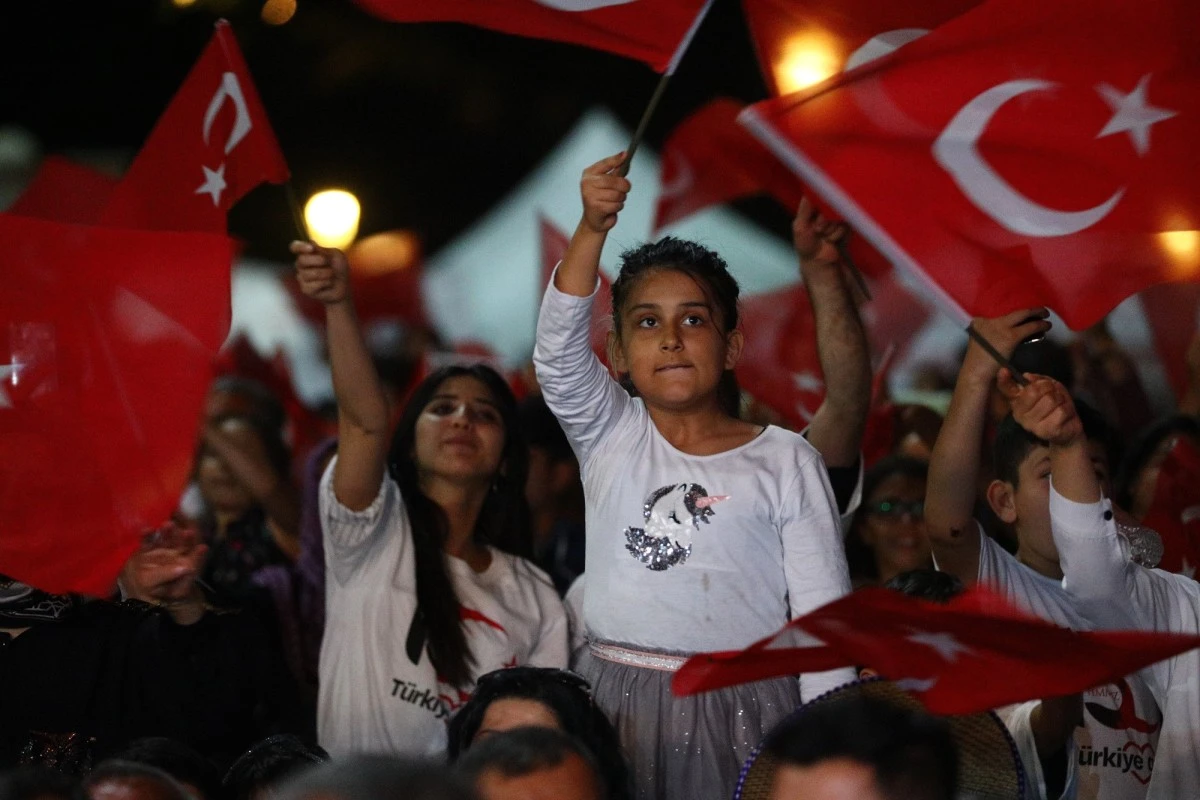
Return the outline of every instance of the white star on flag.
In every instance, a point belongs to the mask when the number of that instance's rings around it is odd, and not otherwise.
[[[0,365],[0,408],[13,408],[12,401],[3,389],[3,383],[11,381],[14,386],[18,381],[20,371],[25,366],[14,361],[11,365]]]
[[[223,161],[216,170],[212,170],[202,165],[205,181],[202,185],[195,190],[195,194],[200,194],[205,193],[210,194],[213,200],[214,206],[219,206],[221,193],[225,190],[226,184],[224,175],[225,169],[225,165]]]
[[[821,391],[824,387],[824,382],[811,371],[807,371],[799,373],[793,373],[793,380],[795,387],[803,391],[814,392]]]
[[[1180,574],[1192,579],[1195,579],[1196,575],[1196,565],[1191,565],[1186,556],[1182,559],[1182,563],[1180,569]]]
[[[1146,93],[1151,75],[1147,74],[1141,78],[1136,88],[1127,94],[1107,84],[1099,84],[1096,89],[1113,111],[1114,115],[1095,138],[1100,138],[1117,133],[1128,132],[1139,156],[1144,156],[1150,147],[1150,129],[1154,124],[1176,116],[1178,112],[1149,105],[1146,98]]]
[[[961,643],[950,633],[936,633],[925,631],[919,631],[911,634],[906,638],[910,641],[927,646],[937,651],[940,656],[949,663],[957,662],[959,653],[971,653],[971,649]]]

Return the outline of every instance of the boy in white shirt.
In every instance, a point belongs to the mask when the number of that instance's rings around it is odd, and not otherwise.
[[[997,476],[986,488],[986,500],[1001,521],[1013,527],[1019,544],[1015,557],[986,535],[973,516],[985,426],[998,364],[973,340],[968,347],[947,416],[935,445],[929,471],[925,520],[937,567],[958,577],[966,585],[981,583],[1001,593],[1020,609],[1064,627],[1083,631],[1092,627],[1061,586],[1062,573],[1049,524],[1049,451],[1009,419],[1000,424],[995,443]],[[1130,675],[1125,681],[1084,692],[1084,725],[1075,731],[1075,752],[1079,798],[1134,800],[1144,798],[1161,718],[1152,695],[1141,679]],[[973,327],[1007,359],[1023,339],[1046,333],[1050,326],[1046,309],[1023,309],[1000,318],[974,320]],[[1107,480],[1108,462],[1101,431],[1090,432],[1085,445],[1091,465]],[[1141,770],[1135,767],[1138,761],[1123,757],[1131,753],[1143,756]]]
[[[1052,531],[1065,575],[1064,587],[1074,602],[1096,627],[1148,630],[1190,634],[1200,633],[1200,584],[1187,577],[1136,565],[1128,558],[1128,543],[1118,532],[1113,508],[1089,464],[1079,413],[1064,387],[1051,379],[1032,376],[1030,385],[1020,388],[1007,373],[1002,373],[1000,387],[1012,404],[1014,416],[1031,434],[1047,441],[1053,477],[1050,500]],[[1164,717],[1148,798],[1194,798],[1200,790],[1200,651],[1194,650],[1156,664],[1143,671]]]

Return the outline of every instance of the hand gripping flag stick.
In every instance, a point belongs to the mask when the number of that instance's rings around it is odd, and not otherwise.
[[[1028,380],[981,334],[974,328],[972,323],[965,328],[969,336],[989,355],[1002,367],[1008,370],[1019,387],[1028,385]]]

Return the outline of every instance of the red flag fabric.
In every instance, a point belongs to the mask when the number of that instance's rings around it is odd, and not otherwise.
[[[1159,533],[1163,544],[1163,556],[1158,566],[1162,569],[1196,579],[1200,559],[1200,448],[1187,438],[1182,436],[1175,441],[1159,469],[1152,503],[1141,523]]]
[[[1090,326],[1126,297],[1154,283],[1194,279],[1200,274],[1200,244],[1179,238],[1200,229],[1200,152],[1192,145],[1200,132],[1200,63],[1194,58],[1200,39],[1192,8],[1182,0],[1166,0],[1145,8],[1117,0],[1039,4],[1029,0],[993,0],[949,22],[889,56],[835,80],[813,93],[754,105],[742,117],[752,131],[892,261],[927,281],[956,317],[994,316],[1024,307],[1050,305],[1073,330]]]
[[[98,220],[119,181],[117,178],[53,154],[43,160],[37,172],[18,198],[8,210],[10,214],[78,224],[92,224]]]
[[[598,272],[599,287],[592,309],[591,341],[593,350],[607,366],[607,334],[612,328],[612,289],[611,282],[603,272]],[[549,284],[555,268],[565,256],[569,243],[569,237],[545,217],[541,217],[539,223],[543,265],[539,293]]]
[[[735,121],[744,106],[728,98],[720,98],[709,103],[690,116],[675,129],[663,146],[661,190],[657,203],[654,227],[658,230],[708,207],[764,192],[772,196],[789,209],[796,209],[804,192],[800,181],[784,167],[777,158]]]
[[[221,20],[202,55],[156,125],[108,203],[100,222],[109,226],[160,230],[225,232],[227,210],[243,196],[262,182],[282,183],[288,179],[288,169],[228,22]]]
[[[976,586],[944,605],[918,600],[890,590],[872,587],[854,592],[786,625],[780,632],[741,651],[697,655],[688,660],[672,679],[675,694],[691,694],[769,677],[854,665],[870,667],[917,695],[933,713],[945,714],[975,713],[1028,699],[1071,694],[1113,681],[1149,665],[1200,646],[1200,636],[1142,632],[1074,632],[1022,614],[992,592]]]
[[[1186,356],[1190,341],[1200,327],[1200,283],[1180,284],[1153,285],[1139,294],[1139,300],[1159,358],[1177,399],[1182,399],[1186,392],[1188,383]]]
[[[764,77],[773,96],[787,94],[892,51],[980,4],[983,0],[922,0],[912,3],[882,3],[877,0],[810,0],[800,3],[789,0],[743,0],[743,6]]]
[[[356,0],[361,7],[377,17],[396,22],[417,22],[430,21],[459,22],[517,35],[566,42],[606,51],[643,61],[659,73],[672,73],[712,0],[439,0],[435,2],[420,0]]]
[[[817,348],[815,317],[803,284],[798,283],[778,291],[751,296],[742,301],[742,317],[751,322],[744,327],[745,345],[737,370],[739,384],[753,397],[779,414],[790,427],[799,430],[808,424],[823,400],[825,392],[824,377]],[[872,352],[882,356],[876,365],[876,401],[883,403],[886,371],[894,359],[905,352],[915,334],[926,324],[932,312],[889,272],[871,279],[872,299],[860,307]],[[884,436],[891,420],[886,415],[873,412],[869,423],[873,435]]]
[[[120,568],[139,543],[141,533],[164,524],[176,506],[191,469],[197,427],[215,355],[229,328],[231,243],[224,235],[127,231],[0,215],[6,290],[0,293],[0,508],[5,510],[0,538],[0,572],[49,592],[111,593]]]

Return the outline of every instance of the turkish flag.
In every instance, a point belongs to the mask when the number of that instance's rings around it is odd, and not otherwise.
[[[978,586],[944,604],[930,603],[882,588],[864,588],[807,614],[745,650],[694,655],[674,676],[672,686],[675,694],[691,694],[766,678],[848,666],[868,666],[917,695],[934,714],[975,713],[1024,700],[1072,694],[1117,680],[1149,665],[1200,646],[1200,636],[1142,632],[1075,632],[1020,613],[995,594]]]
[[[712,0],[436,0],[355,0],[359,5],[373,15],[394,22],[458,22],[523,36],[567,42],[609,52],[643,61],[659,73],[672,73]]]
[[[720,98],[709,103],[680,123],[667,140],[662,151],[661,189],[657,204],[654,228],[658,230],[708,207],[764,192],[772,196],[791,211],[797,207],[803,195],[803,188],[799,180],[785,168],[775,156],[736,122],[743,105],[727,98]]]
[[[608,364],[607,353],[607,334],[612,328],[612,289],[611,282],[602,271],[598,271],[599,287],[592,308],[591,341],[593,350],[603,363]],[[569,243],[568,236],[546,218],[542,216],[539,221],[542,258],[541,287],[543,291],[549,284],[555,269],[565,256]]]
[[[290,174],[229,24],[222,19],[205,50],[151,133],[107,205],[100,223],[110,226],[159,230],[225,232],[227,212],[239,199],[262,182],[283,183]]]
[[[745,344],[737,369],[739,383],[750,395],[776,412],[793,429],[800,430],[809,423],[824,399],[825,383],[817,346],[816,322],[807,293],[801,282],[777,291],[751,296],[742,301],[742,317],[753,322],[744,329]],[[928,321],[932,312],[924,303],[918,300],[898,281],[892,272],[869,279],[873,298],[859,308],[873,353],[883,354],[875,365],[875,406],[868,424],[872,436],[886,436],[892,422],[881,404],[884,400],[887,369],[896,358],[903,355],[915,335]]]
[[[718,98],[688,117],[673,131],[663,148],[661,182],[654,226],[658,230],[711,206],[762,193],[770,195],[791,212],[795,211],[804,193],[804,186],[773,154],[736,121],[743,107],[733,100]],[[886,275],[892,268],[879,252],[861,237],[851,237],[846,247],[855,265],[865,274],[877,277]],[[818,206],[823,213],[829,212],[828,206],[817,199]]]
[[[119,181],[117,178],[53,154],[43,160],[33,178],[6,213],[69,223],[92,224],[99,218]]]
[[[956,317],[995,316],[1020,308],[1047,304],[1074,330],[1089,327],[1127,296],[1155,283],[1195,279],[1200,273],[1200,183],[1200,153],[1193,144],[1200,133],[1200,33],[1191,4],[1172,0],[1141,6],[1117,0],[1039,4],[1029,0],[994,0],[951,21],[896,52],[810,92],[751,106],[742,121],[889,259],[925,281]]]
[[[47,591],[109,595],[123,563],[139,544],[141,533],[160,527],[172,514],[191,471],[197,426],[210,379],[213,358],[229,330],[231,242],[221,234],[132,231],[54,222],[0,214],[5,289],[0,295],[0,506],[5,512],[0,535],[0,572]]]
[[[1186,392],[1188,383],[1186,357],[1187,349],[1200,321],[1200,283],[1168,284],[1152,286],[1140,293],[1139,298],[1145,320],[1151,332],[1155,348],[1177,399],[1181,399]]]
[[[743,0],[743,7],[764,76],[772,95],[788,94],[890,52],[980,4],[983,0],[922,0],[910,3],[883,3],[876,0],[808,0],[802,3],[791,0]]]
[[[1195,578],[1197,566],[1200,566],[1200,449],[1186,437],[1180,436],[1174,443],[1160,467],[1151,504],[1141,523],[1159,533],[1163,544],[1163,556],[1158,566],[1162,569]]]

